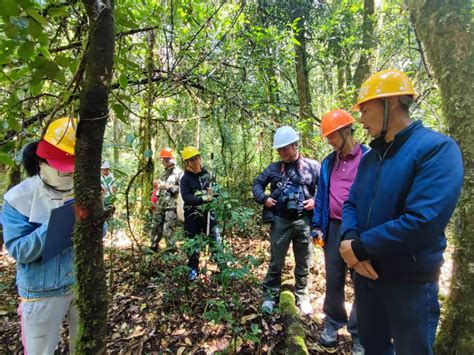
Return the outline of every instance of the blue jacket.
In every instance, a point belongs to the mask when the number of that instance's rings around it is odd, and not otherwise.
[[[5,201],[3,208],[3,214],[2,218],[4,242],[9,255],[17,261],[17,283],[20,297],[28,299],[32,299],[48,297],[61,296],[71,292],[71,287],[75,281],[73,270],[73,253],[72,248],[67,249],[58,255],[43,263],[42,256],[48,224],[44,224],[30,223],[27,217],[23,215]]]
[[[287,164],[281,162],[273,162],[259,175],[254,180],[252,190],[253,195],[257,203],[263,204],[269,196],[264,192],[268,184],[270,184],[270,192],[274,194],[278,187],[278,184],[284,179],[285,169],[289,174],[289,170],[295,168],[299,169],[297,175],[304,183],[308,195],[303,198],[315,198],[320,166],[319,162],[309,158],[300,157],[295,163]],[[275,210],[277,214],[281,212],[285,209],[285,204],[278,199],[278,196],[272,197],[278,200]],[[312,210],[308,214],[312,215]]]
[[[386,144],[383,138],[378,138],[370,144],[372,148],[361,160],[356,178],[348,198],[343,207],[342,232],[346,240],[349,235],[360,235],[359,243],[366,259],[370,259],[381,279],[401,279],[409,281],[429,282],[437,280],[443,260],[443,252],[446,246],[445,228],[454,210],[460,194],[463,178],[463,162],[458,146],[451,138],[423,127],[422,122],[415,122],[397,134],[391,144]]]
[[[329,219],[330,214],[329,207],[329,199],[330,177],[335,161],[337,152],[333,151],[321,162],[321,169],[318,181],[318,189],[316,197],[316,203],[313,216],[312,224],[312,228],[316,228],[322,231],[325,239],[328,234]],[[361,145],[362,154],[366,153],[368,149],[365,145]]]

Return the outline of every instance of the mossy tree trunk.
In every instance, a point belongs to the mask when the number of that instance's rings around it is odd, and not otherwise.
[[[152,79],[155,68],[154,57],[155,35],[153,31],[149,31],[148,38],[148,53],[146,62],[148,78],[147,89],[145,98],[146,102],[146,112],[140,123],[140,134],[139,165],[138,170],[143,172],[140,177],[139,184],[141,188],[142,202],[140,208],[140,215],[145,216],[150,206],[150,201],[149,196],[151,195],[154,175],[154,167],[152,145],[152,138],[154,134],[152,118],[153,120],[153,104],[155,100],[155,85]]]
[[[85,0],[83,1],[89,20],[89,47],[86,54],[86,75],[81,95],[79,112],[80,120],[78,125],[75,152],[75,173],[74,177],[76,221],[74,240],[77,303],[80,316],[80,328],[76,348],[78,354],[103,354],[106,350],[107,297],[106,277],[103,259],[103,224],[107,213],[103,210],[100,191],[100,177],[101,155],[104,133],[108,116],[108,100],[112,70],[115,38],[113,0],[99,1]]]
[[[457,141],[463,154],[465,173],[464,187],[455,217],[455,226],[452,283],[446,311],[446,317],[442,324],[436,347],[437,354],[472,354],[474,350],[474,207],[472,195],[474,181],[473,166],[474,146],[472,142],[474,131],[474,120],[472,116],[474,109],[474,87],[472,81],[474,70],[474,58],[473,54],[474,36],[472,25],[472,4],[470,0],[432,0],[428,1],[408,0],[407,2],[415,29],[424,47],[426,56],[439,87],[442,100],[442,108],[447,121],[448,133]]]
[[[295,304],[295,297],[293,293],[287,290],[282,292],[280,295],[280,302],[279,306],[281,311],[283,325],[285,329],[286,345],[285,354],[302,355],[306,355],[309,353],[305,341],[305,330],[299,318],[298,310]]]

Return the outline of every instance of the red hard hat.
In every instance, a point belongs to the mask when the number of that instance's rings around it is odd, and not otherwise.
[[[58,148],[45,140],[41,140],[38,145],[36,155],[46,160],[50,166],[59,171],[69,173],[74,171],[74,155],[66,152]]]
[[[321,122],[321,133],[322,137],[326,137],[336,131],[342,128],[354,124],[354,118],[346,111],[342,109],[337,109],[327,113],[323,115]]]
[[[161,159],[166,158],[174,158],[174,150],[171,148],[166,147],[168,148],[164,148],[160,151],[160,155],[159,156]]]

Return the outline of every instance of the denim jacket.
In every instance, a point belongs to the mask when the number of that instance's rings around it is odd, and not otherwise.
[[[3,235],[6,248],[10,256],[14,258],[17,262],[17,284],[20,297],[27,299],[32,299],[59,296],[65,295],[71,292],[71,286],[75,283],[75,279],[73,271],[73,252],[71,247],[46,262],[43,262],[42,256],[48,224],[30,223],[28,217],[19,212],[6,201],[3,207]]]

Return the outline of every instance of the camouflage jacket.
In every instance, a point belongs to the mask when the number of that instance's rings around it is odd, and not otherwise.
[[[159,178],[159,183],[171,185],[170,189],[158,189],[158,197],[157,208],[158,210],[169,209],[175,209],[177,204],[177,199],[179,191],[179,185],[181,177],[183,173],[181,169],[176,166],[172,166],[172,167],[165,169],[161,174]]]

